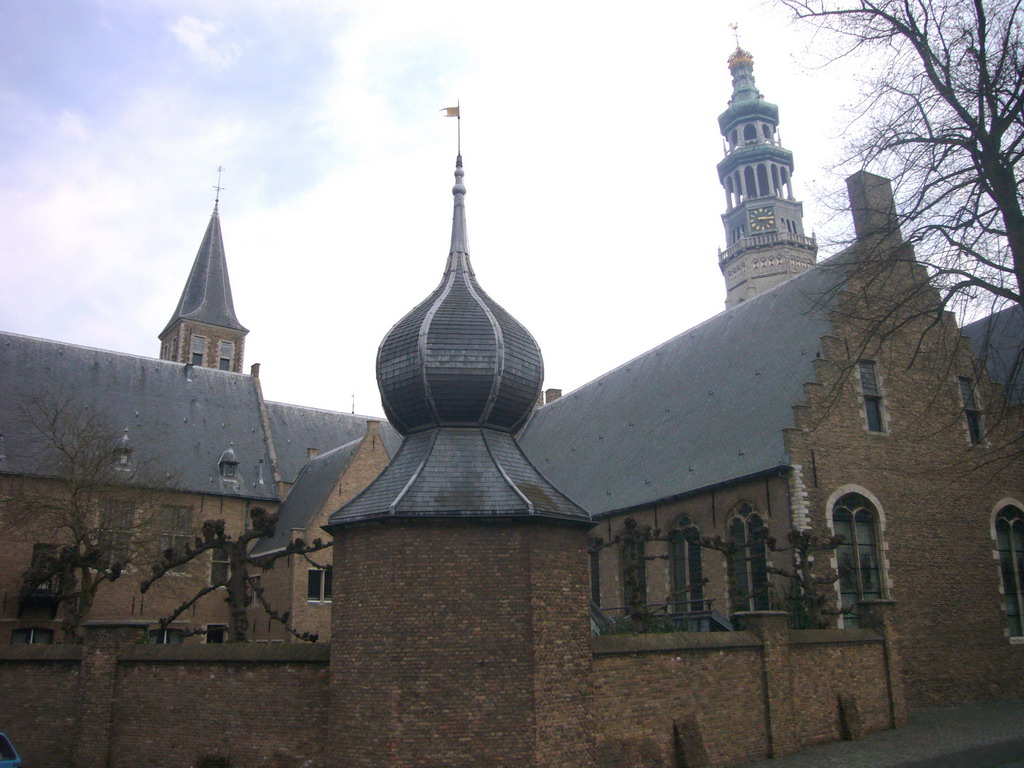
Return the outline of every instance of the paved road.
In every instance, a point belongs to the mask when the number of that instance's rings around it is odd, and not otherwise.
[[[843,742],[811,748],[790,756],[749,764],[744,768],[1024,768],[1024,701],[971,704],[947,708],[924,708],[911,711],[908,726],[902,729],[883,731],[854,742]]]

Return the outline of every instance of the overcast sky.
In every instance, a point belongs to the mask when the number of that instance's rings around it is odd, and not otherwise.
[[[266,398],[349,412],[382,414],[374,373],[376,347],[388,329],[436,286],[444,267],[450,236],[456,122],[438,111],[461,100],[468,226],[473,265],[484,289],[531,330],[545,355],[546,386],[571,390],[722,310],[725,290],[717,259],[725,200],[714,167],[723,155],[716,119],[731,94],[726,58],[736,45],[728,23],[738,21],[741,44],[753,53],[758,88],[780,107],[782,142],[796,154],[794,181],[809,232],[827,226],[813,195],[842,185],[825,170],[840,152],[840,106],[853,98],[841,72],[809,68],[808,32],[756,0],[692,0],[471,2],[407,0],[5,0],[0,15],[0,329],[156,358],[157,336],[172,314],[212,211],[218,166],[222,166],[221,222],[238,319],[249,328],[245,365],[259,361]]]

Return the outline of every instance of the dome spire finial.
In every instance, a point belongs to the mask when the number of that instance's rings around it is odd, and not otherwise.
[[[465,200],[466,188],[463,182],[464,173],[461,154],[457,154],[455,173],[455,183],[452,189],[454,200],[452,231],[449,258],[446,271],[455,268],[460,260],[463,260],[463,267],[471,272],[468,259],[469,252],[465,210]]]

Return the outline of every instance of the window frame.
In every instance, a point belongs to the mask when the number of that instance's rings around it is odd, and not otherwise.
[[[333,570],[331,565],[323,567],[312,567],[307,570],[307,603],[312,604],[330,604],[332,601],[332,588]],[[314,574],[318,577],[314,596]]]
[[[984,423],[978,393],[976,380],[969,376],[957,376],[958,387],[968,440],[971,446],[984,445]]]
[[[54,644],[55,632],[52,628],[40,627],[17,627],[12,630],[11,635],[11,645],[17,645],[24,644],[28,645],[43,644],[50,645]],[[20,633],[28,633],[27,639],[23,641],[19,641],[15,639]],[[39,638],[47,638],[45,639],[37,639],[37,634]]]
[[[841,614],[842,627],[855,628],[859,626],[860,615],[853,610],[859,602],[870,599],[883,600],[887,594],[883,553],[884,548],[880,512],[873,499],[856,490],[848,490],[830,502],[829,523],[834,534],[845,539],[834,551],[835,572],[840,576],[835,583],[840,610],[852,609],[847,613]],[[863,579],[865,572],[875,572],[876,589],[868,589],[870,584]],[[837,519],[837,513],[844,513],[850,520]],[[874,566],[869,560],[865,563],[865,553],[874,558]],[[863,541],[860,535],[870,533],[870,541]],[[844,555],[852,564],[843,564]]]
[[[770,610],[769,579],[767,570],[768,560],[766,539],[768,529],[766,520],[751,502],[742,502],[737,505],[726,526],[727,537],[738,546],[735,563],[736,573],[736,591],[743,596],[745,607],[730,605],[730,611],[741,610]],[[737,532],[743,534],[738,539]]]
[[[101,508],[98,530],[97,546],[103,553],[104,565],[108,568],[116,565],[124,569],[131,559],[136,509],[130,503],[115,499],[108,499]]]
[[[687,537],[686,531],[693,530],[699,537],[700,531],[689,516],[683,516],[675,523],[669,545],[669,557],[672,586],[673,611],[680,613],[703,610],[705,598],[702,555],[703,549],[699,543],[695,543]]]
[[[1024,643],[1024,508],[1012,501],[1004,501],[997,505],[997,511],[994,516],[992,529],[1000,578],[999,581],[1002,598],[1002,609],[1006,619],[1005,633],[1012,643]],[[1004,548],[1000,535],[1000,522],[1006,522],[1009,548]]]
[[[859,386],[864,409],[863,411],[867,430],[870,434],[888,434],[888,429],[884,390],[876,361],[863,359],[857,362]]]

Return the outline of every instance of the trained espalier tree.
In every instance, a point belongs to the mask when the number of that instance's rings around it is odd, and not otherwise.
[[[226,565],[223,569],[213,571],[210,584],[199,589],[159,622],[162,631],[205,596],[221,588],[225,590],[224,599],[229,609],[228,642],[247,642],[249,627],[246,610],[251,601],[258,603],[272,619],[282,624],[288,632],[300,640],[316,642],[318,635],[294,630],[289,612],[279,612],[271,606],[258,580],[250,578],[252,572],[269,570],[279,559],[292,555],[304,556],[330,546],[330,542],[316,539],[308,543],[301,539],[294,539],[286,546],[271,553],[253,556],[250,549],[260,540],[273,537],[279,516],[256,506],[250,512],[250,525],[243,533],[233,536],[226,531],[223,520],[207,520],[202,525],[200,535],[182,547],[164,550],[161,561],[153,566],[152,575],[139,585],[143,594],[159,579],[207,552],[216,553]],[[202,634],[202,629],[191,629],[186,634]]]

